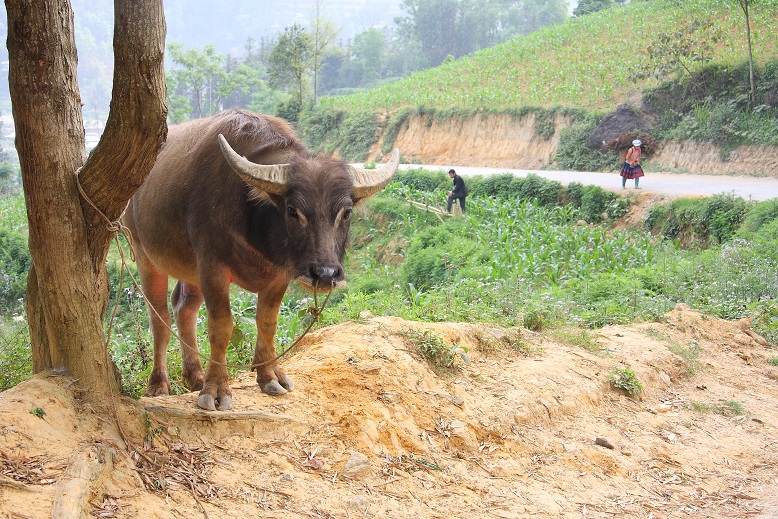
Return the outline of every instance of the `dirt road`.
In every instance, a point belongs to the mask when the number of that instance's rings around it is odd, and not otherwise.
[[[705,196],[727,192],[733,192],[744,199],[763,200],[778,198],[778,178],[763,178],[743,176],[736,176],[659,173],[647,171],[646,176],[640,179],[640,186],[643,191],[675,196]],[[522,177],[530,173],[566,184],[576,181],[586,184],[596,185],[611,190],[621,190],[621,179],[617,172],[602,173],[596,172],[529,170],[475,167],[443,166],[422,166],[410,164],[402,164],[399,169],[408,169],[422,167],[429,170],[445,172],[453,167],[463,177],[479,175],[484,176],[508,172],[515,176]],[[627,181],[627,190],[634,189],[634,180]]]

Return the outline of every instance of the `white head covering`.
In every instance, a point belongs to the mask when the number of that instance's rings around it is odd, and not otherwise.
[[[632,141],[633,146],[639,146],[643,143],[638,139]]]

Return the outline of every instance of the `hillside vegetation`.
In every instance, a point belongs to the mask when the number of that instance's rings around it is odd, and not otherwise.
[[[713,54],[713,64],[735,65],[745,61],[748,55],[744,17],[735,0],[652,0],[638,1],[572,19],[568,21],[446,63],[438,67],[419,72],[392,84],[354,95],[321,99],[322,107],[352,110],[391,110],[404,106],[441,109],[508,110],[526,106],[543,107],[561,106],[600,110],[609,110],[628,99],[633,91],[656,85],[656,80],[630,81],[630,70],[641,61],[647,59],[647,48],[660,32],[682,30],[693,20],[710,21],[722,31],[722,37]],[[778,1],[766,0],[752,7],[752,39],[755,61],[762,64],[778,55],[775,36],[778,31]]]
[[[358,162],[389,153],[404,129],[430,127],[439,121],[448,121],[452,133],[463,126],[458,121],[492,118],[512,119],[508,126],[533,133],[535,143],[550,143],[553,151],[542,166],[579,170],[598,170],[612,168],[623,145],[638,136],[653,149],[643,149],[649,159],[654,151],[661,152],[663,143],[687,141],[710,142],[718,148],[723,161],[740,145],[778,146],[778,47],[775,43],[778,0],[764,0],[751,8],[751,31],[757,89],[752,103],[749,96],[748,47],[743,13],[735,0],[638,0],[577,18],[443,64],[382,87],[349,96],[322,98],[317,106],[301,112],[298,126],[312,148]],[[624,104],[635,115],[607,135],[602,148],[593,147],[591,137],[606,115]],[[405,144],[408,162],[435,160]],[[509,138],[507,134],[483,136],[488,140]],[[749,174],[769,174],[768,167]],[[741,157],[754,153],[744,149]]]

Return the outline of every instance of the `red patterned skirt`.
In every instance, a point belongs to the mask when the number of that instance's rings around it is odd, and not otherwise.
[[[633,179],[643,177],[644,173],[640,165],[632,166],[626,161],[623,164],[621,171],[620,176],[626,179]]]

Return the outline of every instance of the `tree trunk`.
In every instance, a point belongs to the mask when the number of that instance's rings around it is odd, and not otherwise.
[[[114,36],[115,62],[114,85],[110,116],[102,139],[85,164],[85,138],[76,70],[77,60],[72,11],[69,0],[5,0],[8,14],[9,83],[29,226],[29,244],[33,265],[29,274],[27,303],[35,372],[50,368],[62,369],[77,379],[87,398],[94,402],[119,389],[105,345],[103,324],[108,292],[105,260],[113,233],[104,218],[79,194],[76,173],[81,167],[80,183],[93,204],[111,221],[117,220],[130,196],[145,178],[166,135],[163,57],[165,26],[161,0],[116,1]]]
[[[756,91],[754,71],[753,54],[750,28],[749,5],[749,0],[745,0],[743,7],[745,15],[748,50],[749,54],[749,66],[750,88],[750,103],[752,109],[755,102]]]

